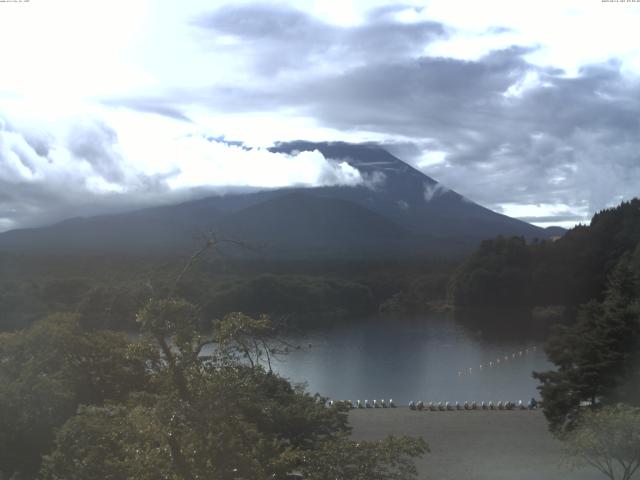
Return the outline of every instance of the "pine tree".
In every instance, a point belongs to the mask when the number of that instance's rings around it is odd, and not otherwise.
[[[605,298],[602,303],[592,301],[582,307],[577,322],[572,327],[562,326],[557,328],[545,347],[549,359],[558,367],[556,371],[534,372],[534,376],[543,383],[539,387],[544,403],[544,411],[552,431],[559,433],[572,428],[580,412],[581,405],[587,404],[593,407],[601,403],[612,403],[620,399],[621,387],[637,374],[637,352],[640,341],[640,332],[637,275],[630,266],[630,255],[625,255],[610,276]]]

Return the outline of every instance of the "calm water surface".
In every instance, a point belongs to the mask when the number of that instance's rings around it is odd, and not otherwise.
[[[442,402],[526,400],[532,397],[539,397],[531,371],[549,370],[552,365],[547,361],[541,343],[527,339],[509,340],[490,339],[480,333],[463,327],[445,316],[436,315],[408,321],[377,321],[332,327],[309,334],[301,335],[290,339],[304,348],[292,352],[275,366],[278,373],[294,382],[307,382],[310,393],[317,392],[334,399],[392,399],[399,404],[406,404],[411,400]]]

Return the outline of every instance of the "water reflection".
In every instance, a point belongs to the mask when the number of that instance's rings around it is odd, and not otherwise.
[[[279,373],[295,382],[308,382],[308,391],[317,392],[335,399],[369,399],[392,398],[398,403],[405,404],[412,400],[461,402],[468,401],[526,400],[537,395],[536,382],[531,376],[532,370],[545,370],[551,367],[539,343],[525,338],[515,339],[511,336],[500,338],[463,326],[444,315],[433,315],[414,320],[374,321],[349,325],[328,327],[324,330],[295,337],[292,341],[312,347],[293,352],[275,366]]]

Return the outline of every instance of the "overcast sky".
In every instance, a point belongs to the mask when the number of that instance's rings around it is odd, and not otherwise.
[[[115,211],[188,199],[228,185],[277,187],[285,185],[358,184],[361,174],[338,159],[326,159],[316,151],[289,156],[266,151],[273,142],[291,140],[378,142],[438,181],[486,207],[544,226],[555,224],[569,226],[588,219],[593,212],[640,193],[640,3],[593,0],[466,1],[444,0],[394,2],[331,0],[282,2],[132,0],[0,2],[0,230],[43,224],[71,216]]]

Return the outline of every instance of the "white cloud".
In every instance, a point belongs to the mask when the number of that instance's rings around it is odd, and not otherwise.
[[[626,86],[604,92],[585,89],[580,97],[549,103],[551,115],[538,122],[534,102],[529,110],[514,108],[544,84],[544,69],[533,73],[531,65],[564,69],[563,81],[588,64],[614,60],[626,77],[636,82],[640,71],[640,51],[633,42],[640,19],[640,3],[569,0],[453,2],[449,0],[402,1],[406,8],[391,6],[383,23],[370,26],[369,9],[390,6],[384,0],[301,0],[272,4],[276,10],[286,3],[326,23],[329,38],[316,40],[304,69],[296,52],[305,42],[278,43],[271,61],[288,60],[279,75],[262,78],[252,67],[259,50],[255,43],[243,52],[238,35],[214,36],[194,26],[196,16],[227,6],[256,3],[200,0],[184,2],[56,0],[3,5],[0,14],[0,110],[9,116],[12,128],[0,131],[0,179],[23,204],[6,203],[0,190],[0,230],[16,220],[46,218],[46,209],[73,214],[74,203],[118,202],[122,205],[170,200],[169,193],[228,184],[262,186],[364,182],[375,189],[380,179],[360,176],[353,168],[310,151],[296,158],[273,154],[261,147],[286,140],[405,141],[421,145],[425,153],[414,157],[415,164],[448,185],[491,208],[507,199],[528,207],[541,200],[569,206],[578,215],[585,204],[585,214],[635,194],[640,176],[635,135],[626,140],[600,135],[597,125],[524,141],[518,150],[518,137],[503,149],[482,148],[482,137],[508,137],[504,124],[516,131],[543,123],[554,126],[593,97],[620,94],[605,100],[622,107],[607,116],[579,114],[565,122],[576,124],[594,118],[612,125],[625,109],[633,114],[636,95]],[[420,91],[421,81],[384,87],[386,103],[377,106],[365,96],[367,85],[384,82],[384,75],[365,79],[364,87],[347,91],[345,122],[332,123],[321,118],[337,110],[330,100],[340,93],[328,74],[346,78],[350,71],[376,64],[388,66],[389,76],[398,70],[402,58],[414,60],[421,54],[478,61],[490,51],[514,46],[527,47],[525,70],[497,71],[494,79],[510,79],[503,87],[505,110],[490,110],[491,95],[464,97],[476,84],[482,87],[482,71],[491,71],[493,63],[482,63],[470,74],[469,88],[447,91],[447,86],[466,83],[463,70]],[[107,98],[141,98],[146,95],[163,100],[194,123],[102,106]],[[316,89],[305,89],[287,106],[274,100],[297,81],[321,78],[316,85],[330,85],[323,100]],[[208,100],[233,97],[232,90],[261,92],[268,100],[256,106],[252,97],[238,110]],[[446,34],[429,37],[410,35],[410,26],[425,22],[441,22]],[[412,118],[410,110],[430,95],[445,102]],[[248,150],[206,140],[212,132],[257,148]],[[423,80],[436,79],[438,66],[427,60]],[[467,109],[473,130],[449,113]],[[427,202],[440,193],[438,186],[424,190]],[[368,43],[347,29],[362,26]],[[381,29],[393,19],[400,22],[380,37]],[[306,94],[318,103],[316,109],[303,105]],[[367,107],[365,114],[358,117],[356,106]],[[330,42],[336,32],[344,42]],[[269,44],[269,31],[259,42]],[[396,86],[403,95],[390,96]],[[580,83],[566,90],[579,92]],[[398,128],[408,121],[412,130]]]
[[[360,172],[347,163],[325,158],[319,151],[308,151],[292,154],[274,153],[262,147],[251,148],[230,144],[202,133],[197,127],[157,116],[136,114],[133,121],[123,122],[126,132],[122,133],[101,117],[72,117],[49,126],[41,120],[37,122],[38,128],[21,128],[28,120],[13,121],[4,114],[0,130],[0,229],[45,223],[76,215],[91,214],[185,200],[231,186],[270,188],[294,185],[306,186],[355,185],[364,181]]]
[[[558,226],[570,228],[577,223],[584,223],[588,224],[590,220],[590,215],[587,204],[579,208],[561,203],[549,204],[551,203],[529,204],[503,203],[494,208],[507,216],[520,219],[541,227]]]
[[[435,151],[427,151],[422,154],[420,158],[415,161],[417,167],[421,169],[425,168],[445,162],[447,153],[443,151],[433,150]]]
[[[447,192],[451,190],[440,183],[436,183],[431,185],[425,184],[424,187],[424,197],[426,202],[430,202],[434,198]]]

